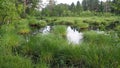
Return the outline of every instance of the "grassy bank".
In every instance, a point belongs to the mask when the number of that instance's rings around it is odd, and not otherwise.
[[[119,26],[120,22],[119,17],[82,17],[81,18],[77,17],[66,17],[48,18],[40,20],[34,19],[24,19],[20,21],[14,21],[13,23],[9,24],[5,24],[1,26],[0,27],[0,68],[119,68],[120,66],[120,47],[119,30],[120,32]],[[83,41],[81,44],[69,44],[66,38],[66,24],[67,26],[69,25],[74,27],[81,31],[83,29],[84,36]],[[45,35],[41,34],[43,33],[38,33],[34,35],[31,33],[47,25],[54,25],[53,29],[49,34]],[[91,30],[93,28],[98,28],[105,31],[105,33],[101,34]],[[113,25],[113,27],[111,26],[109,25]]]

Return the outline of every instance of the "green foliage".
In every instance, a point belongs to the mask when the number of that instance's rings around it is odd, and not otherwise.
[[[116,12],[114,13],[119,14],[120,10],[120,0],[113,0],[112,3],[113,12]]]
[[[89,43],[89,44],[93,45],[96,44],[102,46],[106,45],[107,46],[107,45],[111,45],[117,43],[115,41],[116,38],[111,37],[109,34],[102,32],[89,31],[84,33],[84,40],[85,40],[85,42]],[[90,43],[89,43],[90,42]]]
[[[0,68],[33,68],[31,61],[28,59],[27,59],[17,56],[7,55],[9,56],[0,56]]]
[[[29,24],[31,27],[40,28],[47,26],[47,22],[43,20],[39,20],[32,18],[34,19],[30,19],[29,21]]]
[[[38,21],[38,26],[41,28],[47,26],[47,25],[46,21],[42,20]]]
[[[28,24],[28,20],[24,19],[21,20],[15,23],[17,28],[18,33],[21,34],[29,34],[30,33],[30,29]]]
[[[9,34],[5,34],[0,38],[2,38],[1,41],[1,43],[4,43],[1,45],[8,46],[19,46],[21,44],[21,40],[20,36],[17,35],[13,33],[7,33]]]
[[[30,17],[29,22],[29,24],[32,25],[36,25],[38,21],[36,19],[32,18],[32,20]]]
[[[1,32],[1,38],[0,36],[1,40],[0,38],[1,42],[0,40],[2,46],[19,46],[20,45],[22,41],[20,40],[22,40],[21,36],[17,35],[18,34],[14,31],[16,31],[14,26],[12,25],[14,24],[11,24],[7,25],[3,25],[0,30]]]
[[[40,62],[44,61],[42,62],[50,63],[53,59],[54,51],[55,53],[58,49],[58,46],[65,45],[67,44],[64,39],[63,39],[60,37],[58,37],[54,35],[44,35],[38,34],[37,36],[33,36],[33,38],[31,35],[29,42],[26,44],[21,46],[22,48],[22,50],[20,50],[21,54],[26,55],[29,57],[33,58],[32,59],[35,63],[40,61]],[[64,44],[61,44],[62,43]]]
[[[81,12],[80,15],[81,16],[85,16],[83,17],[88,16],[95,16],[93,15],[95,14],[90,11],[83,11],[85,12]]]
[[[36,68],[49,68],[49,66],[44,62],[39,62],[36,66]]]
[[[70,26],[74,25],[74,21],[70,20],[64,20],[61,19],[57,20],[50,24],[57,25],[66,25]]]
[[[90,1],[92,0],[83,0],[81,4],[80,3],[78,0],[76,4],[74,3],[69,4],[71,5],[67,4],[62,4],[64,3],[58,4],[54,4],[54,2],[51,8],[50,5],[48,5],[44,8],[43,9],[41,13],[42,16],[49,16],[47,17],[52,16],[59,16],[57,17],[64,16],[62,17],[66,16],[66,17],[70,16],[74,16],[74,17],[78,16],[82,17],[80,16],[97,16],[95,15],[99,16],[103,16],[106,15],[104,16],[109,15],[107,16],[112,15],[115,13],[119,14],[120,10],[119,12],[119,5],[120,7],[119,2],[119,0],[105,0],[107,1],[94,0]]]
[[[115,46],[115,40],[114,40],[109,36],[108,36],[101,34],[97,34],[94,32],[87,32],[89,33],[85,33],[85,35],[84,42],[81,44],[77,46],[67,44],[65,40],[61,37],[58,37],[58,35],[51,34],[47,35],[43,35],[39,34],[35,36],[31,36],[30,39],[30,41],[26,44],[22,46],[21,54],[23,54],[27,56],[32,58],[32,62],[33,61],[37,63],[36,67],[43,67],[47,68],[68,67],[90,67],[94,68],[99,67],[119,67],[119,54],[120,48],[119,46]]]
[[[53,31],[52,32],[56,35],[60,35],[64,37],[66,36],[66,26],[62,25],[57,25],[53,27]]]
[[[101,17],[93,16],[91,17],[53,17],[51,18],[47,17],[47,20],[48,18],[50,22],[51,21],[50,23],[48,24],[53,25],[64,25],[78,27],[79,30],[81,26],[82,29],[83,28],[87,28],[95,30],[97,29],[101,30],[105,30],[112,29],[116,27],[116,25],[119,25],[119,16],[113,16],[109,17],[103,16]],[[51,20],[55,20],[53,21],[52,21]]]
[[[115,31],[117,32],[119,37],[120,37],[120,26],[119,24],[116,28],[115,26]]]
[[[4,23],[8,23],[12,21],[12,20],[17,18],[18,16],[16,12],[15,3],[14,5],[13,1],[5,0],[0,0],[0,17],[2,20],[0,22],[2,22],[2,25]]]
[[[80,20],[75,20],[75,24],[76,28],[82,29],[86,29],[89,28],[89,24],[81,22]]]

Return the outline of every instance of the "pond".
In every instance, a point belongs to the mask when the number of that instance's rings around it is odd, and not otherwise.
[[[83,37],[83,33],[79,32],[75,29],[72,29],[69,25],[67,28],[67,39],[69,43],[78,44],[82,42]]]
[[[83,33],[79,32],[75,29],[74,29],[69,26],[68,25],[66,32],[66,36],[69,44],[80,44],[82,42],[83,38]],[[43,28],[42,33],[45,35],[49,33],[52,28],[50,27],[52,26],[45,26],[47,27]]]

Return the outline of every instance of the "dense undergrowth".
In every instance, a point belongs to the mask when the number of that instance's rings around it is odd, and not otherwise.
[[[0,27],[0,68],[120,68],[120,28],[119,30],[120,22],[119,17],[84,17],[80,18],[76,17],[61,17],[57,18],[47,18],[40,20],[28,18],[29,19],[23,19],[19,21],[14,21],[13,23],[9,24],[5,24],[1,26]],[[64,25],[71,26],[75,28],[76,28],[84,33],[84,38],[82,43],[80,44],[69,44],[66,38],[66,26]],[[38,30],[47,25],[54,25],[54,27],[52,31],[48,34],[46,35],[41,34],[43,33],[31,34],[36,30]],[[95,31],[90,31],[93,30],[97,30],[97,29],[106,31],[104,32],[106,33],[100,34]]]

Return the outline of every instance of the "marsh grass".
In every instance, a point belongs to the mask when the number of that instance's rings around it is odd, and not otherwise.
[[[53,27],[52,33],[55,33],[53,34],[60,36],[58,35],[65,37],[66,37],[66,34],[67,26],[63,25],[57,25]]]
[[[89,43],[91,44],[95,44],[103,46],[102,45],[104,46],[105,45],[110,45],[115,44],[115,42],[116,38],[112,37],[110,37],[112,36],[106,33],[100,34],[94,31],[88,31],[84,33],[84,41],[87,43],[91,42]]]
[[[31,30],[29,26],[28,20],[27,19],[23,19],[15,23],[16,27],[17,30],[19,34],[29,34]]]
[[[7,56],[0,56],[0,67],[3,68],[33,68],[33,66],[30,60],[28,59],[23,58],[19,56],[5,55]]]
[[[114,29],[115,25],[114,27],[116,21],[119,21],[119,17],[117,16],[113,16],[107,17],[103,16],[97,17],[99,16],[93,16],[91,17],[56,17],[46,18],[49,19],[55,19],[57,20],[50,23],[53,25],[67,25],[76,26],[78,23],[78,26],[86,28],[89,27],[89,29],[90,29],[97,30],[95,29],[106,30],[111,29],[112,26]],[[76,25],[76,20],[78,22]],[[109,25],[112,24],[114,25]]]
[[[116,31],[119,31],[119,26],[116,27],[112,33],[104,34],[98,34],[97,32],[93,31],[84,31],[84,39],[82,43],[77,45],[72,44],[68,44],[68,42],[63,36],[67,35],[66,34],[66,26],[64,25],[60,25],[54,26],[52,32],[46,35],[39,33],[35,35],[27,34],[26,35],[29,39],[26,43],[26,39],[23,37],[24,36],[17,33],[18,28],[24,29],[22,28],[26,27],[27,29],[30,23],[25,21],[21,21],[20,24],[16,23],[12,24],[8,24],[1,26],[0,31],[0,68],[119,68],[120,66],[120,44],[120,40],[118,36],[116,39],[115,35]],[[61,18],[58,19],[65,19],[69,20],[70,19],[74,21],[77,19],[77,20],[81,22],[78,23],[85,23],[90,24],[95,19],[97,24],[99,22],[100,25],[101,21],[105,21],[106,25],[112,20],[113,22],[113,19],[116,20],[115,18],[111,18],[111,17],[103,19],[103,18],[96,17],[84,18],[84,22],[82,18],[75,17],[77,18],[70,17],[63,18],[65,17]],[[91,20],[87,23],[86,20],[87,20],[89,19]],[[19,26],[17,29],[16,26]],[[97,21],[97,18],[98,19],[100,20]]]
[[[116,44],[114,39],[108,35],[108,36],[100,34],[95,33],[97,32],[91,31],[89,32],[85,32],[84,35],[85,36],[84,40],[82,44],[76,46],[72,44],[68,44],[66,40],[64,38],[57,35],[51,34],[45,35],[39,34],[35,36],[31,36],[30,39],[30,41],[22,46],[20,47],[22,47],[21,51],[21,55],[24,55],[31,58],[33,63],[37,64],[36,67],[53,68],[62,68],[66,67],[73,68],[96,68],[100,67],[100,68],[104,67],[115,68],[119,68],[119,64],[120,62],[119,58],[120,58],[119,54],[120,48],[118,45],[114,45]]]

